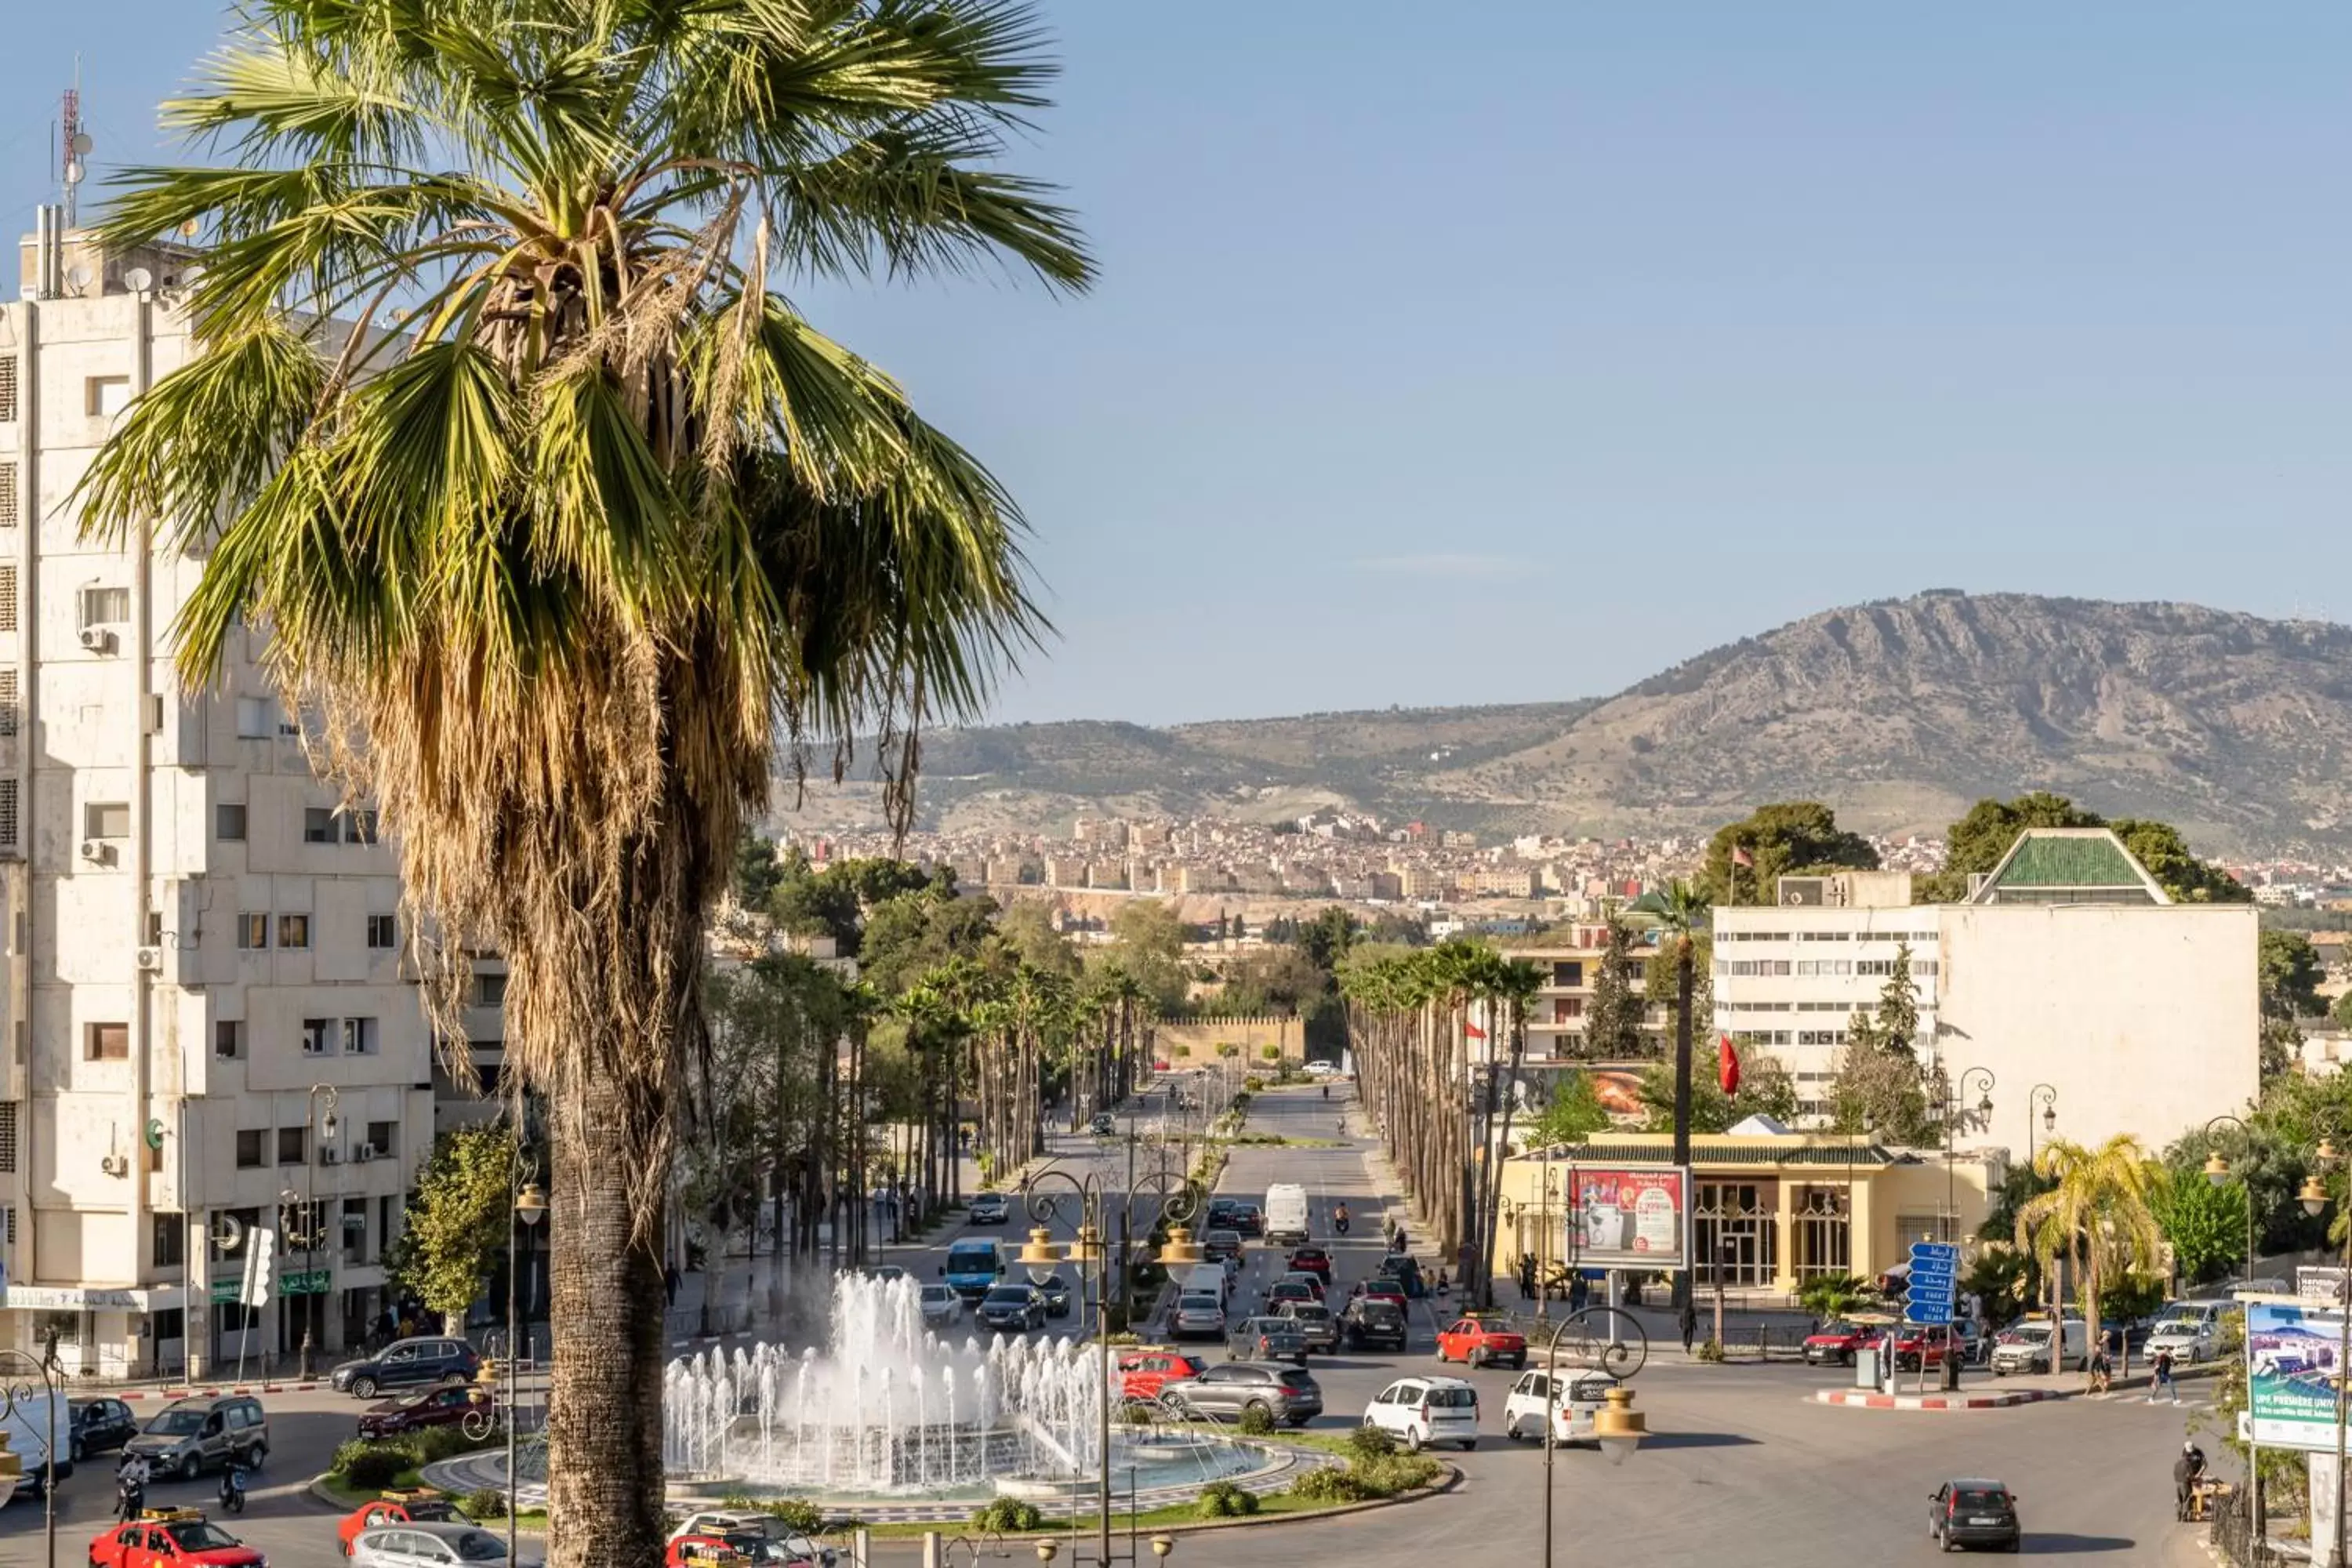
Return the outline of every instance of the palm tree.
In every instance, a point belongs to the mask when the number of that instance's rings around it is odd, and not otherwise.
[[[1676,1004],[1675,1054],[1675,1102],[1673,1122],[1673,1163],[1686,1167],[1690,1162],[1690,1118],[1693,1089],[1693,1053],[1696,934],[1708,923],[1709,905],[1705,894],[1695,885],[1678,879],[1671,880],[1661,897],[1658,916],[1663,935],[1671,942],[1675,965]],[[1694,1276],[1687,1270],[1674,1275],[1674,1292],[1678,1303],[1688,1300]]]
[[[196,355],[141,399],[86,475],[86,526],[117,542],[152,526],[204,564],[177,626],[180,675],[193,688],[218,679],[243,626],[268,628],[267,671],[311,721],[321,761],[352,789],[375,795],[396,842],[439,1038],[457,1043],[469,951],[506,956],[509,1083],[544,1100],[551,1134],[555,1356],[548,1432],[553,1564],[651,1561],[660,1553],[661,1236],[681,1074],[701,1032],[701,942],[747,807],[765,806],[778,734],[796,764],[875,735],[902,822],[922,723],[977,713],[1006,661],[1038,635],[1011,500],[974,459],[918,416],[896,384],[816,330],[781,290],[795,281],[1013,266],[1059,289],[1085,287],[1091,265],[1067,216],[1036,184],[991,167],[1052,76],[1030,11],[1011,0],[254,0],[165,121],[228,152],[229,166],[130,170],[100,237],[112,250],[191,234],[204,260],[187,300]]]
[[[2014,1240],[2050,1275],[2062,1254],[2074,1263],[2083,1310],[2093,1336],[2101,1331],[2100,1298],[2107,1281],[2134,1273],[2148,1273],[2158,1268],[2163,1242],[2155,1203],[2160,1172],[2136,1136],[2117,1133],[2094,1150],[2061,1138],[2043,1143],[2036,1153],[2035,1170],[2057,1185],[2027,1200],[2018,1210]]]

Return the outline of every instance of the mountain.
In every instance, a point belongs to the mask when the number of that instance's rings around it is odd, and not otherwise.
[[[2352,627],[2273,620],[2195,606],[1936,592],[1828,611],[1710,651],[1603,700],[1331,714],[1155,729],[1111,722],[1018,725],[946,732],[926,742],[925,825],[1052,828],[1079,809],[1284,816],[1323,803],[1354,803],[1389,817],[1501,830],[1656,833],[1713,827],[1766,799],[1823,798],[1848,826],[1880,831],[1937,830],[1979,797],[2052,788],[2109,815],[2155,816],[2178,824],[2204,852],[2229,855],[2352,847]]]

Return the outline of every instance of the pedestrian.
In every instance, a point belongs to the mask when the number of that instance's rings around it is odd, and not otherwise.
[[[667,1300],[668,1306],[675,1307],[681,1280],[681,1274],[674,1260],[666,1265],[664,1278]]]
[[[1587,1308],[1590,1299],[1590,1286],[1582,1271],[1579,1270],[1571,1278],[1569,1288],[1569,1303],[1571,1313],[1581,1312]]]
[[[2169,1401],[2177,1405],[2180,1402],[2174,1373],[2173,1353],[2169,1348],[2159,1348],[2156,1352],[2153,1363],[2153,1378],[2148,1403],[2157,1403],[2159,1391],[2168,1397]]]
[[[1692,1354],[1699,1320],[1695,1306],[1686,1300],[1682,1305],[1678,1316],[1678,1325],[1683,1347],[1686,1355]]]

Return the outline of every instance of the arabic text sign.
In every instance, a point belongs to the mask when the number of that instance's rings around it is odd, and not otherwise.
[[[1688,1267],[1689,1183],[1687,1168],[1663,1165],[1572,1166],[1572,1239],[1576,1244],[1575,1263],[1588,1268],[1677,1270]]]

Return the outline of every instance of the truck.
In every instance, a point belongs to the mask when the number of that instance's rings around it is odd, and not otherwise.
[[[997,1284],[1003,1272],[996,1242],[984,1239],[961,1239],[953,1243],[940,1271],[946,1282],[968,1301],[976,1300]]]
[[[1265,1203],[1265,1231],[1267,1241],[1279,1245],[1295,1245],[1310,1239],[1308,1202],[1306,1187],[1297,1184],[1276,1184],[1268,1188]]]

